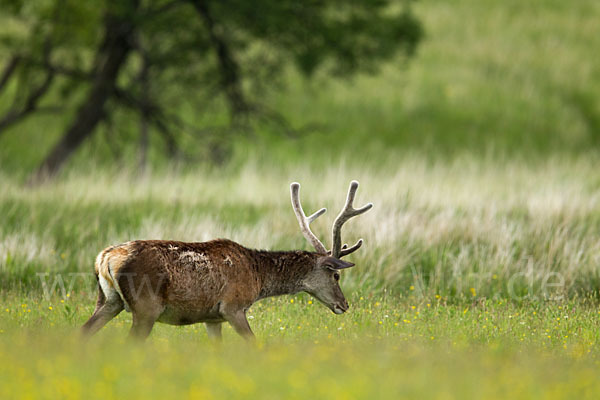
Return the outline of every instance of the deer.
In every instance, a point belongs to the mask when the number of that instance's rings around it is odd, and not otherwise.
[[[356,265],[341,259],[360,249],[364,239],[360,239],[352,246],[342,245],[341,228],[348,220],[373,208],[372,202],[355,210],[353,203],[359,184],[355,180],[350,183],[345,205],[332,224],[332,247],[329,251],[310,229],[310,224],[327,211],[325,207],[307,217],[300,203],[300,184],[295,182],[290,185],[292,207],[304,237],[313,246],[315,251],[294,250],[290,251],[252,250],[228,239],[219,239],[203,242],[185,242],[165,240],[136,240],[108,247],[100,252],[96,258],[94,270],[98,285],[98,295],[94,313],[80,329],[85,337],[91,336],[124,310],[133,313],[129,337],[143,340],[150,334],[155,322],[177,325],[204,323],[209,338],[220,341],[222,337],[222,322],[228,322],[239,335],[250,341],[255,339],[245,313],[257,301],[268,297],[306,292],[336,314],[344,314],[350,307],[339,285],[340,271]]]

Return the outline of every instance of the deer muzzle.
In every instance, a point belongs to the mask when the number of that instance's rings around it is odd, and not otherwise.
[[[343,302],[336,304],[332,307],[332,311],[336,314],[342,314],[348,310],[349,308],[348,302],[345,299]]]

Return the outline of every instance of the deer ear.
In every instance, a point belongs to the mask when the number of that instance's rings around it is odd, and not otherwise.
[[[319,264],[324,267],[336,270],[348,268],[352,267],[356,264],[349,262],[347,262],[337,258],[330,256],[324,256],[326,257],[322,257],[319,261]]]

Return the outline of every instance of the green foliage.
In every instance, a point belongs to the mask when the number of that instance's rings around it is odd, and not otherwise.
[[[7,68],[16,60],[16,72],[8,74],[0,89],[0,103],[7,102],[0,117],[0,134],[23,119],[58,109],[67,132],[50,153],[62,156],[49,156],[39,169],[53,174],[86,137],[90,137],[99,122],[119,135],[103,139],[105,146],[117,147],[131,140],[143,126],[151,125],[153,132],[166,141],[167,157],[185,158],[186,145],[176,146],[192,135],[205,154],[215,161],[224,160],[233,140],[246,132],[229,127],[251,129],[248,119],[275,121],[280,128],[285,125],[277,112],[265,107],[265,88],[270,88],[290,65],[295,65],[308,76],[318,69],[344,75],[373,70],[384,61],[392,59],[398,52],[412,54],[422,34],[421,25],[411,12],[407,1],[340,2],[240,1],[218,2],[199,0],[161,1],[113,1],[87,2],[50,0],[37,3],[14,2],[1,10],[0,17],[10,27],[0,30],[0,52],[8,59]],[[184,115],[179,109],[191,106],[193,112]],[[87,89],[95,87],[105,88],[97,93]],[[10,102],[14,94],[18,99]]]
[[[233,165],[243,164],[250,158],[264,160],[266,164],[299,163],[325,166],[335,160],[351,158],[354,162],[381,165],[415,151],[433,160],[471,152],[496,157],[544,158],[548,153],[572,155],[597,152],[598,99],[600,74],[591,50],[600,46],[597,20],[600,11],[594,2],[575,2],[568,7],[544,0],[525,2],[479,2],[463,0],[451,3],[432,1],[414,3],[411,8],[426,28],[427,34],[410,64],[394,57],[376,76],[357,75],[349,81],[331,79],[327,61],[307,80],[302,74],[283,67],[283,75],[271,74],[270,65],[279,70],[283,53],[276,57],[264,46],[246,46],[247,53],[240,54],[240,67],[256,78],[250,93],[260,93],[265,105],[285,117],[298,131],[294,138],[283,137],[281,125],[263,122],[254,124],[254,134],[246,138],[233,136]],[[225,103],[211,95],[209,102],[200,91],[192,101],[178,85],[192,87],[195,81],[209,76],[213,83],[219,81],[210,63],[203,68],[178,46],[192,46],[194,37],[202,37],[190,25],[189,13],[175,11],[153,22],[164,25],[156,30],[176,29],[176,37],[160,36],[155,39],[165,45],[155,46],[156,62],[173,57],[177,64],[190,65],[176,75],[168,74],[156,82],[156,92],[164,104],[175,105],[179,118],[195,126],[224,127],[229,120]],[[67,112],[57,116],[47,115],[33,117],[0,137],[0,160],[3,170],[24,175],[37,165],[72,115]],[[116,107],[112,131],[102,124],[99,134],[87,142],[72,162],[75,170],[90,170],[114,165],[131,166],[136,158],[139,119]],[[211,156],[203,144],[219,138],[220,130],[187,131],[176,129],[177,140],[187,157],[179,165],[195,166]],[[149,162],[158,169],[167,166],[163,137],[152,135]],[[127,76],[136,74],[137,57],[132,57]],[[170,28],[169,20],[176,16],[185,21]]]
[[[222,20],[228,19],[232,21],[232,32],[248,32],[249,36],[241,40],[244,45],[253,44],[257,40],[268,45],[270,52],[274,48],[291,55],[302,72],[311,75],[322,64],[331,64],[331,69],[336,72],[346,74],[362,70],[371,70],[383,60],[389,59],[400,47],[409,53],[413,51],[422,34],[422,27],[409,10],[407,1],[346,1],[312,2],[309,7],[292,0],[274,2],[269,0],[248,3],[240,0],[233,8],[229,2],[218,3],[216,9]]]

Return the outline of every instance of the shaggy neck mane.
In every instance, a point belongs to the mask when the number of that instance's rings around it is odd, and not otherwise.
[[[254,250],[253,254],[255,261],[255,270],[261,282],[261,289],[259,298],[288,294],[293,294],[303,290],[303,279],[314,266],[317,254],[305,251],[276,251]]]

